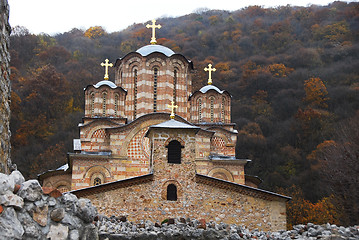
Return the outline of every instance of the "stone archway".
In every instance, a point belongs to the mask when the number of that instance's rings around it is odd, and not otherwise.
[[[221,179],[224,180],[233,182],[234,181],[233,174],[232,176],[231,172],[224,168],[214,168],[208,172],[208,176]]]

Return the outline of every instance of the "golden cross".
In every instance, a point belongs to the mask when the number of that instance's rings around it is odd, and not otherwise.
[[[208,71],[209,73],[208,84],[211,85],[212,84],[212,80],[211,76],[212,70],[214,72],[217,70],[214,68],[212,68],[212,64],[208,64],[208,69],[207,67],[203,69],[205,70],[203,71]]]
[[[148,28],[152,28],[152,35],[150,43],[152,44],[156,44],[157,42],[155,36],[155,30],[156,28],[160,29],[161,27],[161,25],[155,25],[156,21],[157,20],[152,20],[152,25],[147,24],[146,27]]]
[[[179,107],[176,105],[174,105],[174,101],[171,101],[171,105],[168,104],[167,107],[171,109],[171,113],[170,118],[172,119],[176,118],[175,117],[174,109]]]
[[[107,80],[109,79],[108,72],[108,67],[113,67],[113,64],[108,62],[110,61],[107,59],[105,59],[105,63],[101,63],[101,66],[105,67],[105,72],[104,79]]]

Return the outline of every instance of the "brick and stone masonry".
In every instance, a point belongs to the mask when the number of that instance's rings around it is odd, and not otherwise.
[[[9,124],[10,118],[10,100],[11,92],[9,75],[10,75],[9,65],[10,57],[8,50],[9,46],[9,37],[11,30],[8,20],[9,16],[9,6],[7,0],[0,0],[0,55],[1,59],[0,66],[1,71],[0,82],[0,99],[1,97],[0,113],[0,172],[9,173],[9,169],[11,165],[10,152],[10,136],[11,136]]]

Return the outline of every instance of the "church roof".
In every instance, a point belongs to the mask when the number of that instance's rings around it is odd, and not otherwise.
[[[199,90],[198,90],[191,94],[189,98],[190,98],[198,92],[202,93],[203,94],[207,93],[208,91],[213,90],[219,93],[220,94],[222,94],[226,92],[227,93],[232,97],[230,93],[229,92],[225,90],[221,90],[217,87],[213,85],[207,85],[203,87]]]
[[[245,185],[232,182],[217,178],[197,173],[196,174],[196,181],[200,183],[206,183],[213,186],[221,188],[229,189],[234,190],[243,194],[249,195],[254,197],[259,198],[270,200],[272,200],[276,198],[282,199],[286,201],[291,200],[291,197],[286,196],[265,190]]]
[[[57,175],[61,175],[65,172],[72,169],[69,169],[69,165],[67,164],[65,164],[54,170],[52,169],[51,171],[51,169],[37,175],[38,179],[41,181],[46,178],[52,176]]]
[[[175,52],[168,48],[164,46],[160,45],[146,45],[135,51],[143,56],[147,56],[151,54],[152,53],[157,52],[165,54],[168,58],[169,57],[175,54]]]
[[[94,85],[95,88],[98,88],[103,85],[106,85],[112,88],[116,88],[117,87],[113,82],[106,80],[102,80],[104,81],[101,81]]]
[[[130,186],[148,182],[153,180],[153,173],[149,173],[149,174],[138,176],[120,180],[115,181],[101,184],[99,185],[87,187],[81,189],[75,190],[70,191],[70,193],[74,194],[78,197],[84,197],[89,195],[107,191],[114,190],[120,188],[130,187]]]

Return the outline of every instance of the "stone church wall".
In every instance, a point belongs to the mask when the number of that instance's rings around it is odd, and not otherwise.
[[[126,215],[129,221],[140,222],[141,220],[162,221],[169,218],[186,218],[205,219],[208,221],[223,222],[229,224],[233,224],[244,225],[251,229],[269,230],[273,231],[286,229],[286,217],[285,202],[273,201],[266,200],[244,195],[233,191],[221,189],[203,184],[193,182],[189,187],[190,191],[184,190],[181,200],[175,201],[169,201],[162,198],[162,187],[153,182],[141,184],[86,196],[97,208],[100,213],[109,216],[113,215],[118,216]]]
[[[10,26],[8,22],[9,12],[9,6],[7,0],[0,0],[0,54],[1,58],[0,67],[1,71],[0,84],[0,98],[1,96],[0,114],[0,172],[8,173],[11,164],[10,157],[10,136],[11,136],[9,124],[10,118],[10,95],[11,97],[10,81],[9,77],[10,73],[9,66],[10,56],[8,51],[9,45],[9,35],[11,30]]]
[[[117,187],[101,191],[101,187],[83,197],[89,198],[101,214],[108,216],[115,215],[126,215],[130,221],[138,222],[142,220],[161,221],[170,218],[187,218],[204,219],[208,221],[223,222],[229,224],[245,225],[250,229],[273,230],[284,230],[286,226],[286,208],[284,199],[274,198],[268,199],[255,194],[245,193],[244,187],[237,186],[239,190],[225,182],[214,180],[215,184],[210,185],[199,180],[195,170],[196,166],[194,157],[195,143],[195,129],[181,129],[180,131],[171,129],[153,129],[148,133],[153,149],[153,179],[146,182],[139,182],[135,184],[129,185],[130,181],[122,181]],[[178,141],[183,145],[180,164],[167,163],[167,144],[174,139]],[[177,201],[167,200],[167,187],[171,184],[176,185]],[[73,194],[81,194],[81,190]]]

